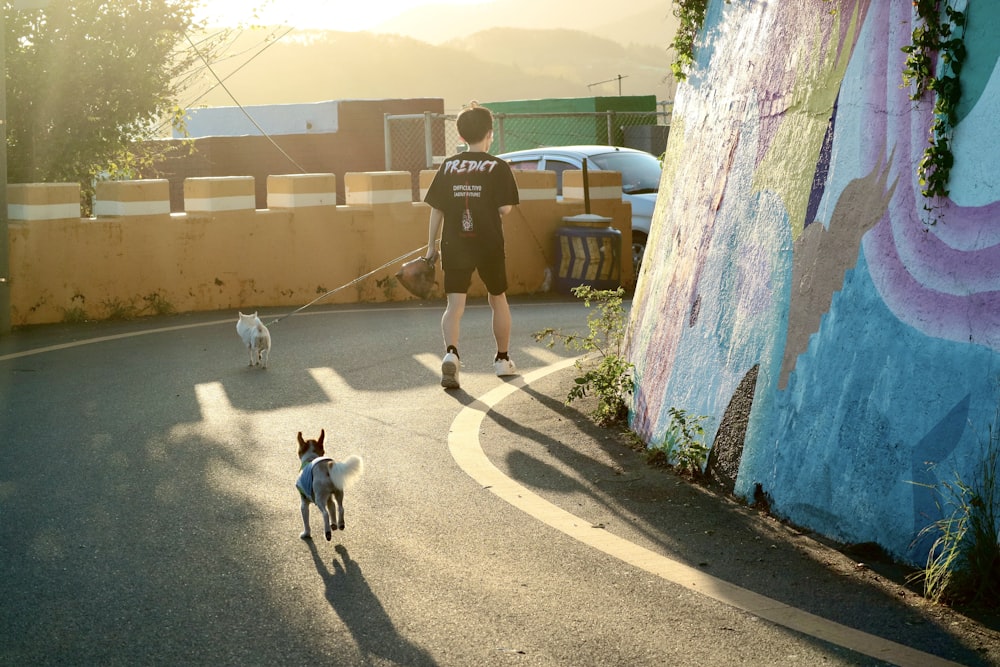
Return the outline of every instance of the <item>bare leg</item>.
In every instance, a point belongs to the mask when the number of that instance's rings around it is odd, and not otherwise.
[[[489,295],[488,300],[492,310],[492,326],[497,348],[497,352],[508,352],[512,325],[512,320],[508,301],[505,293],[497,295]]]
[[[300,496],[300,507],[303,521],[304,529],[300,536],[301,539],[310,539],[311,536],[309,522],[309,501],[303,497]]]
[[[441,324],[442,331],[445,347],[453,346],[457,349],[459,340],[461,319],[464,313],[466,302],[466,294],[462,293],[449,293],[447,296],[447,307],[442,317]]]

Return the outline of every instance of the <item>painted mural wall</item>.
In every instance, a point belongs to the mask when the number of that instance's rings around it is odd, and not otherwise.
[[[1000,405],[1000,123],[999,2],[970,2],[960,120],[952,136],[955,158],[949,197],[926,209],[916,174],[932,120],[933,97],[912,102],[901,78],[914,20],[909,0],[785,0],[777,2],[711,0],[689,81],[678,89],[658,210],[633,304],[629,353],[638,373],[631,425],[650,444],[664,439],[671,406],[708,417],[707,431],[719,441],[736,426],[742,438],[735,492],[748,500],[765,493],[775,514],[846,543],[876,542],[900,559],[922,564],[931,543],[917,536],[921,528],[942,515],[934,485],[974,476]]]

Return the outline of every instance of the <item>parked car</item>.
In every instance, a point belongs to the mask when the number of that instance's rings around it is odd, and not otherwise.
[[[619,171],[622,175],[623,200],[632,205],[632,254],[635,268],[637,272],[643,257],[659,186],[662,169],[659,160],[652,155],[643,151],[627,148],[596,145],[578,145],[576,146],[548,147],[507,152],[497,156],[505,160],[516,170],[546,170],[555,172],[557,179],[557,195],[561,197],[563,192],[562,173],[566,170],[580,170],[586,157],[589,170]]]

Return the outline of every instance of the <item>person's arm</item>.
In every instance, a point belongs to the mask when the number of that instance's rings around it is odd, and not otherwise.
[[[441,230],[444,218],[444,212],[431,206],[428,229],[428,241],[425,259],[431,260],[437,257],[438,253],[437,248],[437,243]]]
[[[505,206],[501,206],[498,210],[500,217],[506,216],[512,209],[514,205],[506,205]]]

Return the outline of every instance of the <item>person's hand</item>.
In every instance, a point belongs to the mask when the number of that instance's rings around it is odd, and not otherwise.
[[[435,250],[430,250],[427,254],[423,259],[428,262],[432,266],[436,264],[438,257],[439,253]]]

